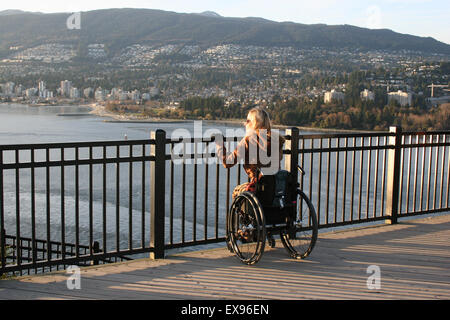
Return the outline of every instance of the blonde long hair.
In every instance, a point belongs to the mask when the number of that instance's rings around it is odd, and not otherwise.
[[[251,121],[253,129],[257,132],[261,129],[266,129],[268,134],[271,130],[271,123],[270,118],[267,112],[261,108],[259,107],[254,107],[249,111],[248,116],[250,116]]]

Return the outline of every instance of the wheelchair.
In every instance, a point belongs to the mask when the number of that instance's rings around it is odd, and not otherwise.
[[[257,263],[261,259],[267,241],[271,247],[275,247],[275,236],[280,238],[281,242],[291,258],[296,259],[303,259],[310,255],[316,242],[318,234],[318,224],[316,212],[310,200],[299,187],[291,173],[281,169],[274,175],[265,175],[256,182],[255,192],[245,191],[236,196],[227,214],[226,223],[226,240],[228,249],[243,263],[249,265]],[[303,169],[298,165],[299,173],[304,174]]]

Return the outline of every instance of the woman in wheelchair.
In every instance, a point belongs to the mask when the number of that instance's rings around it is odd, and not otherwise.
[[[245,123],[246,133],[245,137],[240,141],[234,151],[228,153],[222,142],[216,145],[217,156],[222,160],[225,169],[231,167],[239,162],[243,162],[243,166],[245,171],[249,177],[249,182],[236,186],[233,192],[233,199],[239,194],[244,191],[253,190],[258,179],[262,177],[261,168],[267,168],[266,174],[275,173],[280,169],[280,162],[282,158],[282,153],[283,145],[285,141],[284,137],[271,130],[271,123],[268,113],[262,109],[257,107],[250,110]]]
[[[260,108],[254,108],[249,111],[245,124],[246,132],[245,136],[238,144],[235,150],[227,153],[222,141],[216,140],[216,147],[217,155],[227,169],[239,162],[243,163],[244,168],[249,177],[249,182],[236,186],[233,192],[233,202],[227,216],[227,244],[230,251],[235,253],[242,262],[249,265],[258,262],[263,254],[266,240],[275,248],[275,240],[274,236],[278,236],[291,257],[295,259],[303,259],[311,253],[317,238],[318,228],[316,213],[310,200],[298,187],[296,175],[284,170],[280,170],[285,139],[271,128],[269,116],[266,111]],[[304,170],[298,167],[302,175]]]
[[[258,107],[250,110],[245,123],[246,135],[238,144],[234,151],[228,153],[222,142],[216,141],[216,147],[217,155],[226,168],[232,167],[239,162],[243,162],[243,167],[249,177],[249,182],[236,186],[232,194],[233,202],[227,216],[227,246],[244,264],[253,264],[259,261],[264,251],[266,238],[273,248],[275,245],[274,234],[279,234],[283,245],[294,259],[302,259],[310,254],[317,238],[317,220],[314,208],[307,196],[299,189],[292,174],[284,170],[280,170],[283,146],[285,139],[271,128],[270,118],[266,111]]]

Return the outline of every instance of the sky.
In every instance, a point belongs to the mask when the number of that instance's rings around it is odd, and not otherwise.
[[[16,9],[49,13],[56,12],[79,12],[97,9],[114,8],[145,8],[187,13],[197,13],[205,11],[213,11],[223,16],[230,17],[260,17],[275,21],[290,21],[299,23],[310,24],[322,23],[330,25],[339,25],[346,24],[374,29],[386,28],[397,32],[432,38],[450,44],[450,0],[375,0],[371,1],[363,0],[359,1],[339,0],[210,0],[132,0],[128,1],[120,0],[32,0],[15,0],[13,1],[1,1],[0,10]]]

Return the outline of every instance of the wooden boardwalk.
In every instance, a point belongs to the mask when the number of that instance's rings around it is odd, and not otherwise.
[[[244,266],[224,248],[178,254],[161,260],[142,259],[123,263],[81,268],[81,289],[68,290],[66,280],[70,275],[63,271],[45,275],[29,276],[0,281],[0,299],[450,299],[450,214],[404,221],[400,220],[400,224],[361,228],[348,231],[321,233],[312,255],[306,260],[296,261],[288,258],[280,242],[275,249],[267,248],[262,260],[254,266]],[[367,289],[368,272],[367,267],[376,264],[381,270],[381,289]]]

